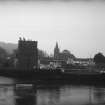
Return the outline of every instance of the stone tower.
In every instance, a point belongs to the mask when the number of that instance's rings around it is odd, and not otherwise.
[[[18,69],[31,69],[39,67],[38,66],[38,56],[37,45],[37,41],[25,40],[25,38],[21,39],[21,37],[18,42]]]
[[[59,59],[60,49],[59,51],[58,43],[56,41],[56,45],[54,49],[54,59],[58,60]]]

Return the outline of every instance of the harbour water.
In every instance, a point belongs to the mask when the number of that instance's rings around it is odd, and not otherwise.
[[[61,85],[55,84],[32,84],[28,82],[28,84],[23,81],[18,82],[15,80],[10,78],[0,77],[0,105],[105,105],[105,86],[101,85],[101,86],[96,85],[96,86],[93,85],[89,86],[91,85],[73,84],[59,84]]]

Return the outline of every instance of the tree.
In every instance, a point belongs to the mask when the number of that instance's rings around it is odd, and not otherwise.
[[[94,56],[94,61],[96,64],[100,64],[105,63],[105,56],[101,53],[99,53]]]
[[[2,67],[8,56],[8,54],[5,49],[4,50],[1,46],[0,48],[0,67]]]
[[[0,49],[0,61],[1,61],[5,59],[6,59],[6,58],[8,55],[6,51],[7,50],[4,50],[1,46]]]
[[[48,57],[48,55],[45,51],[38,49],[38,57],[39,59],[44,57]]]

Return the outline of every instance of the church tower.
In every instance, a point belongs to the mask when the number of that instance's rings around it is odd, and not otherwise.
[[[21,69],[25,69],[23,70],[27,69],[31,69],[39,67],[38,66],[38,58],[37,45],[37,41],[25,40],[25,38],[21,39],[21,37],[18,43],[18,68]]]
[[[60,49],[59,51],[58,43],[56,41],[56,45],[54,49],[54,59],[58,60],[59,59]]]

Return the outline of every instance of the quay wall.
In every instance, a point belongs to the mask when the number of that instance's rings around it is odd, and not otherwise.
[[[105,83],[105,73],[85,73],[73,72],[65,73],[67,72],[62,72],[58,69],[59,70],[34,70],[36,69],[32,70],[25,70],[9,69],[3,69],[1,70],[0,71],[0,76],[3,76],[12,78],[16,79],[29,80],[38,80],[53,81],[68,82],[75,82],[82,83],[80,82],[87,83],[92,83],[90,82],[99,83]]]

